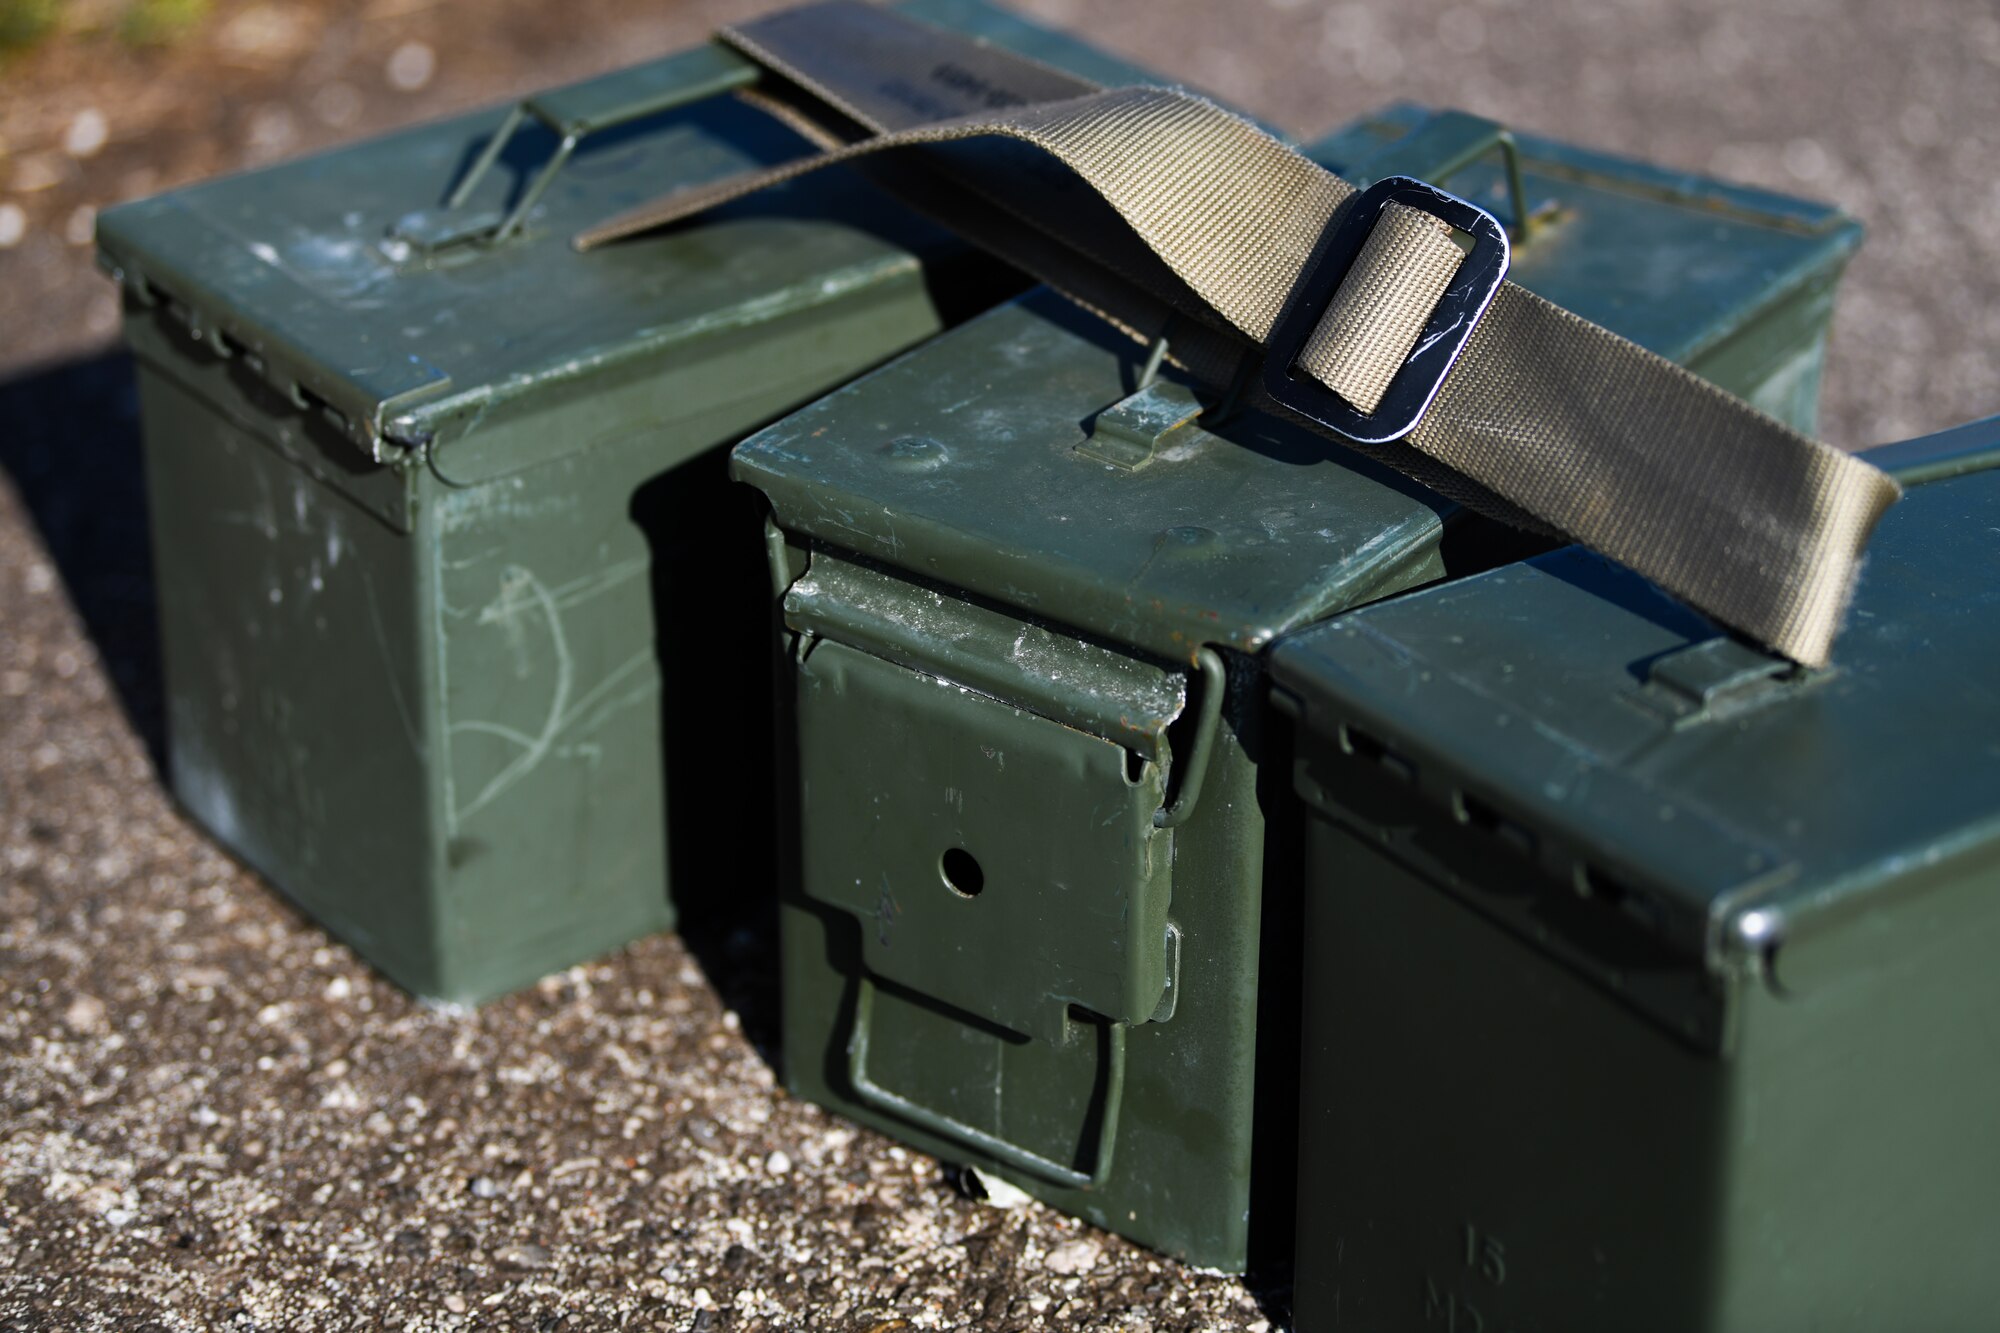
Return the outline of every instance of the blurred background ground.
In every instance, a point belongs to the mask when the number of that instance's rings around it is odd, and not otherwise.
[[[255,165],[685,46],[761,1],[375,0],[351,4],[176,0],[0,0],[0,184],[0,1330],[371,1328],[1254,1328],[1283,1320],[1283,1286],[1196,1274],[1037,1208],[1005,1213],[964,1200],[928,1161],[783,1096],[753,1035],[769,1030],[770,967],[750,937],[711,975],[673,938],[654,939],[472,1015],[414,1006],[224,857],[166,801],[156,774],[158,680],[130,366],[115,349],[117,299],[90,264],[95,209],[207,175]],[[1322,5],[1296,0],[1025,0],[1024,8],[1306,136],[1395,98],[1458,106],[1544,134],[1842,204],[1870,226],[1833,326],[1824,433],[1847,444],[1898,437],[2000,409],[2000,13],[1987,0],[1430,0]]]

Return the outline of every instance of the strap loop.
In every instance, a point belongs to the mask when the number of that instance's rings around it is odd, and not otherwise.
[[[1389,203],[1378,218],[1351,270],[1346,274],[1300,356],[1298,364],[1364,413],[1374,414],[1396,373],[1401,370],[1466,256],[1451,239],[1449,229],[1431,215],[1401,203]]]

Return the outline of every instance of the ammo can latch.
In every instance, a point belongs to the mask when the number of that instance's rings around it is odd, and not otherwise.
[[[1184,672],[1110,651],[820,552],[785,594],[786,622],[805,635],[796,658],[806,896],[855,920],[861,949],[844,1046],[849,1091],[859,1101],[1015,1172],[1066,1189],[1093,1189],[1110,1175],[1116,1143],[1130,1027],[1172,1019],[1178,1000],[1180,932],[1169,916],[1173,831],[1197,809],[1227,687],[1222,658],[1211,649],[1198,652],[1196,698]],[[1033,1127],[1022,1133],[1011,1112],[956,1104],[959,1086],[994,1079],[1026,1096],[1042,1084]],[[955,1033],[919,1065],[905,1058],[918,1030]]]

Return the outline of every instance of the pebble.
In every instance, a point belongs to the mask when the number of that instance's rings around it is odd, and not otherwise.
[[[461,1295],[451,1294],[444,1298],[443,1303],[446,1309],[453,1314],[464,1314],[468,1308],[468,1303]]]
[[[526,1270],[546,1269],[552,1262],[550,1252],[539,1244],[511,1244],[494,1253],[494,1261],[503,1267]]]
[[[476,1197],[482,1199],[491,1199],[497,1197],[500,1193],[500,1188],[497,1183],[487,1176],[479,1176],[471,1180],[469,1184],[470,1192]]]
[[[1074,1276],[1088,1271],[1095,1267],[1101,1253],[1099,1246],[1094,1242],[1086,1239],[1079,1239],[1064,1243],[1051,1250],[1044,1262],[1044,1266],[1050,1271],[1063,1276]]]
[[[63,144],[64,151],[78,159],[89,158],[103,148],[108,140],[108,123],[102,112],[93,107],[80,112],[71,122],[64,135]]]
[[[363,109],[363,100],[360,93],[350,84],[335,82],[325,86],[313,94],[311,101],[312,109],[322,122],[332,127],[343,128],[354,123]]]
[[[20,206],[12,203],[0,204],[0,249],[8,249],[17,245],[26,236],[27,220],[25,212]]]
[[[390,57],[386,67],[386,76],[390,84],[399,91],[412,92],[420,90],[430,82],[435,72],[436,62],[435,51],[425,43],[412,41],[399,46]]]
[[[254,4],[236,15],[223,26],[217,37],[217,46],[234,55],[271,61],[284,59],[303,49],[311,39],[310,26],[300,17],[277,5]]]
[[[290,110],[281,104],[274,103],[258,107],[249,116],[247,130],[248,144],[253,153],[261,155],[275,154],[291,147],[298,137],[297,127]]]
[[[74,167],[57,154],[45,152],[21,157],[14,161],[10,184],[12,189],[22,193],[32,193],[51,188],[63,182],[73,172]]]
[[[1827,151],[1817,140],[1802,137],[1793,140],[1786,145],[1782,154],[1782,163],[1787,172],[1800,181],[1812,182],[1828,174],[1831,167],[1831,158]]]
[[[95,1033],[103,1030],[106,1018],[106,1009],[102,1002],[90,995],[78,995],[64,1008],[63,1021],[74,1031],[81,1033]]]
[[[100,1183],[86,1188],[77,1197],[77,1201],[80,1206],[91,1213],[101,1216],[118,1207],[122,1201],[122,1195],[114,1185]]]
[[[767,1171],[774,1175],[781,1175],[789,1173],[792,1168],[792,1161],[789,1155],[781,1150],[771,1152],[765,1163]]]

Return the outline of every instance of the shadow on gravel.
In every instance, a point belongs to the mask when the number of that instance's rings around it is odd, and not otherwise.
[[[726,1007],[737,1014],[746,1038],[775,1070],[780,1065],[777,835],[782,821],[773,753],[771,607],[760,498],[751,488],[727,480],[727,451],[717,448],[668,470],[637,489],[629,515],[644,533],[652,552],[651,573],[656,639],[663,699],[661,744],[669,869],[679,933]]]
[[[0,465],[18,491],[104,663],[125,714],[147,748],[157,770],[164,764],[164,703],[136,384],[132,359],[120,350],[28,370],[0,383]]]

